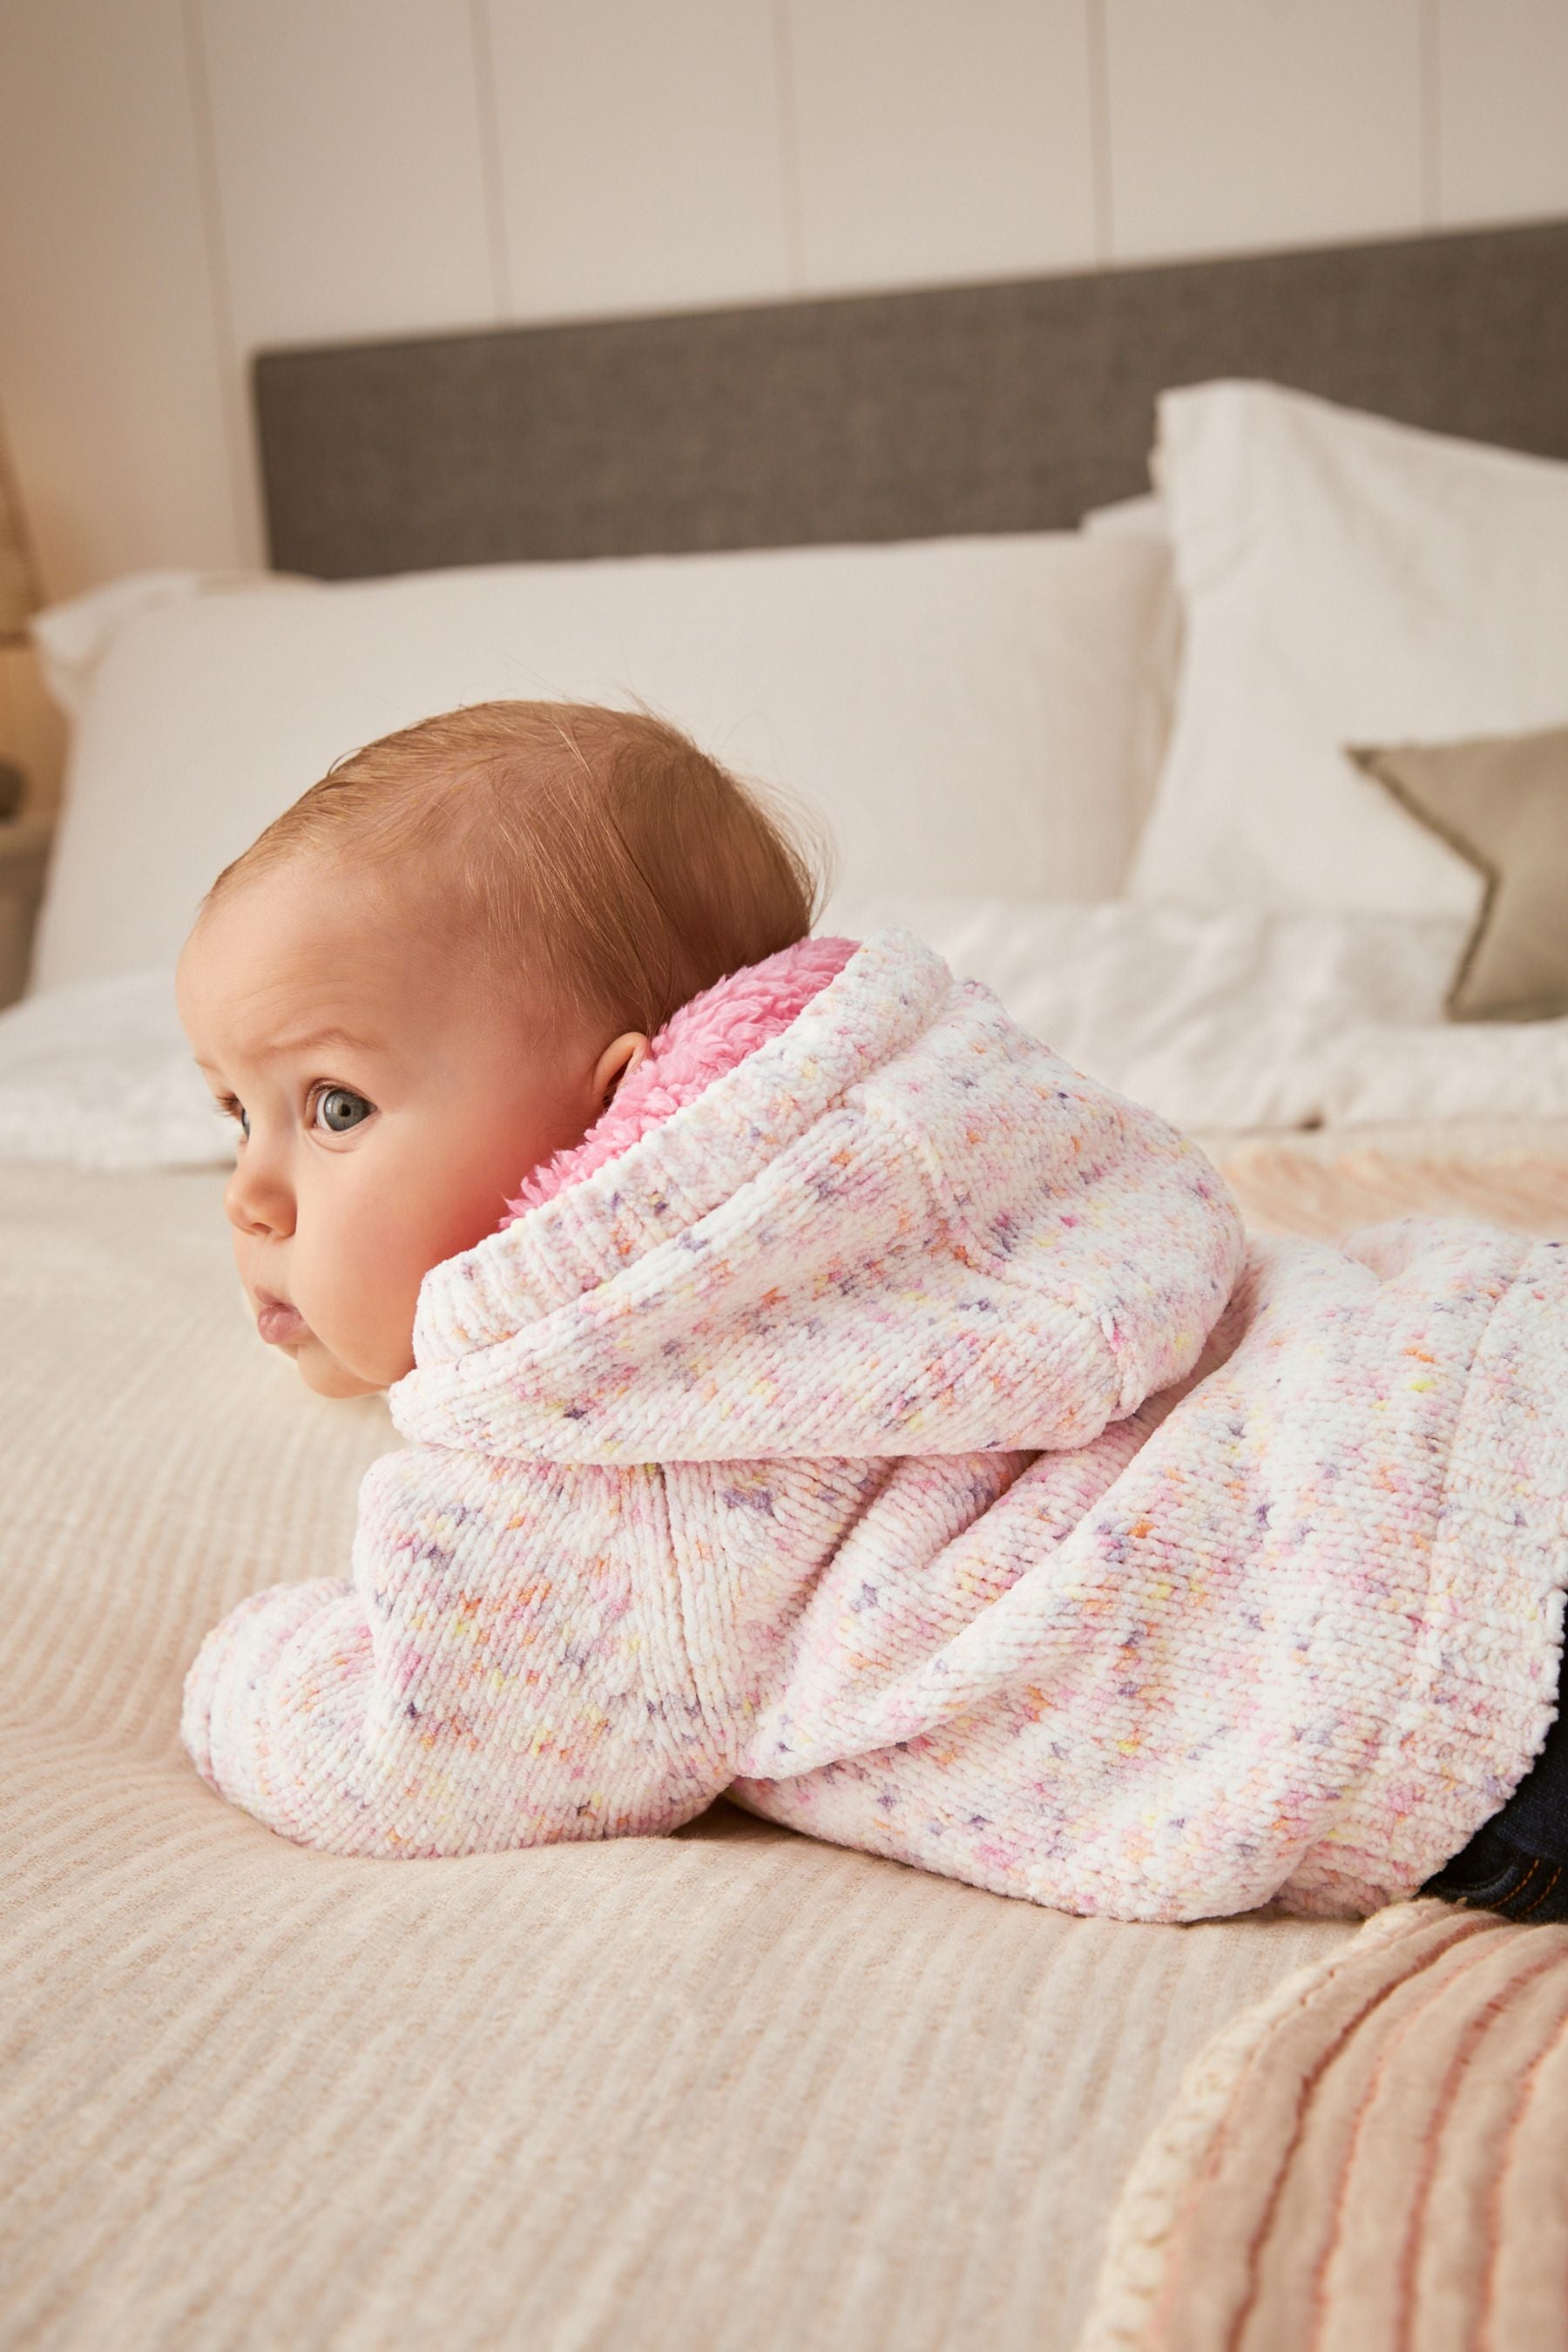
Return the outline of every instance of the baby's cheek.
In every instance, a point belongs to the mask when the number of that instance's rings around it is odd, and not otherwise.
[[[453,1244],[454,1214],[449,1185],[437,1182],[422,1162],[382,1156],[373,1170],[368,1153],[355,1171],[353,1195],[334,1198],[331,1225],[314,1235],[321,1318],[309,1318],[333,1355],[353,1372],[383,1387],[402,1377],[414,1367],[412,1337],[421,1283],[431,1267],[469,1243],[467,1235]]]
[[[366,1383],[384,1387],[411,1369],[415,1289],[409,1293],[398,1269],[384,1265],[361,1268],[359,1280],[349,1292],[341,1292],[337,1309],[319,1335],[340,1364]]]
[[[406,1344],[412,1328],[412,1309],[403,1312],[401,1270],[387,1247],[377,1248],[374,1238],[348,1225],[332,1234],[318,1232],[295,1250],[294,1296],[312,1336],[299,1351],[300,1370],[308,1385],[322,1395],[353,1395],[381,1386],[400,1374],[386,1368]]]

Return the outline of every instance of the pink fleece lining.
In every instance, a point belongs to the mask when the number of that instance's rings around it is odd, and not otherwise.
[[[857,942],[837,938],[810,938],[721,980],[678,1009],[652,1041],[647,1055],[620,1086],[607,1108],[580,1143],[558,1153],[526,1175],[499,1229],[504,1228],[620,1154],[789,1025],[823,988],[841,971],[857,950]]]

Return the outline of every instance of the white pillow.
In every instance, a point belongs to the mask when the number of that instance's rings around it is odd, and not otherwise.
[[[32,989],[173,961],[202,894],[223,865],[341,755],[379,734],[458,704],[496,696],[644,700],[683,724],[738,771],[790,789],[828,822],[845,888],[957,889],[1016,898],[1092,899],[1120,888],[1133,840],[1136,757],[1149,730],[1150,662],[1169,560],[1154,543],[1088,541],[1068,534],[477,569],[354,583],[199,595],[136,613],[111,634],[93,674],[67,779],[65,812],[40,928]]]
[[[1089,510],[1080,520],[1079,531],[1088,538],[1131,539],[1146,546],[1159,548],[1164,562],[1162,586],[1155,605],[1146,670],[1146,688],[1140,698],[1140,730],[1135,743],[1132,784],[1135,837],[1141,835],[1151,810],[1170,738],[1181,665],[1182,615],[1164,502],[1157,493],[1147,493]]]
[[[124,575],[37,614],[29,626],[46,687],[68,719],[76,723],[83,716],[100,665],[115,635],[134,616],[169,604],[185,603],[196,596],[260,587],[274,591],[318,585],[297,575],[255,572],[205,572],[178,569],[158,569]]]
[[[1170,548],[1170,523],[1164,499],[1158,491],[1149,491],[1088,510],[1080,520],[1079,530],[1089,536],[1127,534],[1154,539]]]
[[[1165,394],[1160,401],[1157,474],[1170,521],[1184,616],[1184,656],[1170,746],[1129,885],[1134,898],[1210,908],[1244,903],[1284,910],[1376,910],[1416,915],[1473,912],[1480,888],[1475,874],[1344,758],[1346,743],[1438,740],[1539,728],[1568,719],[1568,466],[1417,431],[1264,383],[1220,383]]]

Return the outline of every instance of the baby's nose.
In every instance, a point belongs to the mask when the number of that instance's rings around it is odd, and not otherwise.
[[[236,1230],[243,1234],[286,1236],[293,1233],[293,1200],[287,1187],[255,1165],[247,1150],[237,1165],[224,1192],[226,1214]]]

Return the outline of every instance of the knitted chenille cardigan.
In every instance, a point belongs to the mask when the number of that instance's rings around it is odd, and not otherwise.
[[[1352,1916],[1414,1889],[1503,1802],[1552,1718],[1568,1561],[1568,1252],[1466,1223],[1403,1221],[1331,1245],[1245,1237],[1215,1169],[1165,1124],[1069,1068],[914,938],[885,931],[856,950],[817,941],[721,985],[672,1023],[605,1130],[531,1182],[506,1225],[425,1278],[411,1372],[388,1397],[405,1445],[365,1475],[350,1580],[317,1577],[254,1593],[209,1634],[188,1675],[183,1733],[211,1785],[289,1838],[342,1854],[431,1857],[671,1830],[727,1788],[750,1809],[821,1837],[1075,1912],[1176,1921],[1281,1901],[1297,1911]]]

